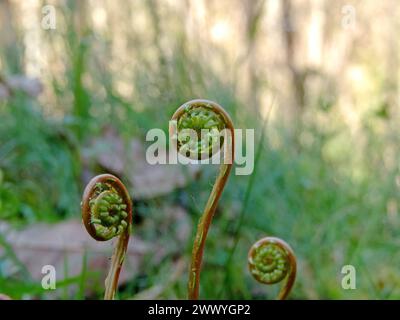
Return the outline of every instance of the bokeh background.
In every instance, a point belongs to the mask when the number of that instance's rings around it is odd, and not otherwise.
[[[252,176],[231,176],[220,203],[207,242],[201,282],[201,298],[272,299],[279,286],[266,287],[255,282],[247,272],[246,257],[251,244],[267,234],[285,239],[293,247],[299,261],[298,277],[291,299],[400,299],[399,134],[399,6],[396,0],[331,1],[325,0],[206,0],[74,1],[0,0],[0,291],[14,299],[97,299],[102,297],[104,276],[112,243],[98,244],[87,235],[80,221],[80,197],[86,183],[95,174],[109,172],[118,175],[128,186],[135,203],[133,237],[121,282],[118,299],[182,299],[186,297],[187,272],[194,230],[216,175],[216,167],[148,166],[144,159],[146,131],[154,127],[167,131],[169,118],[179,105],[194,98],[205,98],[217,101],[230,113],[237,128],[255,128],[256,162]],[[57,290],[44,291],[41,286],[42,265],[55,265],[57,272]],[[343,265],[356,267],[356,290],[344,290],[341,285]],[[53,5],[56,13],[56,28],[48,30],[42,27],[44,5]]]

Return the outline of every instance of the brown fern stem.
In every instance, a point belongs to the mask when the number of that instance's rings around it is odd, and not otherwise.
[[[226,147],[223,154],[224,160],[220,167],[219,172],[212,190],[207,202],[203,213],[199,220],[193,246],[191,260],[191,264],[189,272],[188,293],[188,298],[195,301],[199,296],[200,276],[205,245],[208,232],[216,209],[220,198],[232,168],[234,159],[234,127],[231,119],[227,112],[218,104],[212,101],[199,99],[190,101],[186,103],[176,110],[171,120],[178,122],[181,116],[193,109],[206,107],[213,111],[219,119],[222,119],[224,127],[227,131]],[[170,134],[174,134],[174,126]]]
[[[87,231],[91,237],[98,241],[106,241],[118,236],[111,259],[111,263],[108,275],[105,281],[105,291],[104,300],[110,300],[114,299],[118,284],[119,275],[124,261],[128,245],[132,220],[132,203],[128,191],[121,181],[115,176],[108,174],[103,174],[93,178],[88,184],[84,191],[81,205],[83,222]]]

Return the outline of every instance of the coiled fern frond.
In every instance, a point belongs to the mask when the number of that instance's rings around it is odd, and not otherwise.
[[[296,259],[293,251],[289,245],[284,241],[275,237],[265,237],[256,242],[251,248],[248,255],[248,264],[250,272],[257,281],[264,284],[275,284],[285,280],[285,282],[278,295],[278,300],[284,300],[290,292],[295,281],[297,266]]]
[[[200,103],[196,106],[194,102],[189,102],[184,106],[184,111],[177,120],[178,132],[178,151],[189,158],[206,159],[213,155],[213,150],[219,150],[223,141],[220,137],[220,131],[226,128],[226,124],[224,120],[222,110],[214,109],[211,104],[205,103]],[[194,130],[197,139],[192,139],[190,135],[184,133],[187,130]],[[203,130],[205,134],[201,135]]]
[[[198,299],[201,267],[205,243],[209,228],[219,200],[231,170],[234,158],[234,127],[231,119],[227,112],[218,104],[212,101],[206,100],[193,100],[184,104],[178,108],[172,117],[170,124],[170,135],[179,153],[184,156],[194,160],[207,159],[220,152],[223,146],[223,152],[219,153],[223,156],[223,161],[221,161],[219,172],[210,195],[207,202],[203,213],[198,223],[197,230],[192,251],[191,266],[189,271],[188,294],[189,299]]]
[[[88,233],[97,241],[106,241],[119,236],[111,260],[111,264],[109,272],[105,282],[105,291],[104,300],[110,300],[114,298],[118,283],[119,276],[125,256],[129,240],[132,220],[132,203],[128,191],[121,181],[115,176],[108,174],[103,174],[95,177],[89,182],[84,191],[81,205],[83,222]]]

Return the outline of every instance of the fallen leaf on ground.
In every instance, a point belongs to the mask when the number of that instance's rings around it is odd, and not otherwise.
[[[86,255],[86,266],[85,293],[89,294],[98,288],[102,290],[115,240],[100,242],[96,241],[89,236],[80,220],[76,219],[54,224],[47,224],[41,223],[32,225],[22,230],[14,230],[5,222],[0,222],[0,233],[21,265],[27,270],[32,279],[40,284],[44,276],[41,269],[46,265],[53,265],[56,271],[57,282],[81,275],[84,265],[84,259]],[[121,271],[119,285],[124,284],[141,272],[146,272],[146,264],[158,265],[167,255],[181,251],[189,236],[189,222],[186,212],[180,207],[159,208],[164,213],[169,225],[174,227],[173,232],[164,233],[155,241],[144,241],[138,234],[147,226],[136,227],[130,240],[124,265]],[[5,276],[12,277],[19,269],[10,265],[5,272]],[[0,246],[0,256],[4,256],[7,248]],[[72,286],[73,291],[77,289]],[[55,292],[55,297],[59,293]]]
[[[167,194],[178,188],[184,187],[190,181],[194,179],[199,172],[200,168],[198,165],[162,165],[160,164],[150,165],[146,159],[146,149],[144,144],[138,139],[132,139],[125,143],[119,136],[114,128],[109,127],[104,130],[104,135],[92,141],[91,146],[85,150],[86,157],[85,162],[89,164],[97,163],[108,172],[115,174],[128,184],[128,189],[132,192],[132,196],[136,199],[150,199]],[[161,149],[158,156],[167,156],[168,151]]]

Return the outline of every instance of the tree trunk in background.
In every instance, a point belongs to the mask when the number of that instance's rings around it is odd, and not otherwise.
[[[257,112],[259,112],[260,96],[260,76],[257,71],[259,67],[257,59],[257,37],[260,25],[261,24],[264,11],[265,0],[255,0],[253,1],[245,1],[244,4],[246,31],[246,43],[247,41],[246,57],[248,65],[249,86],[248,91],[249,95],[248,100],[251,107]]]
[[[293,6],[291,0],[282,0],[282,15],[281,19],[283,35],[286,51],[285,50],[286,62],[290,75],[292,95],[291,99],[292,101],[291,114],[289,115],[289,119],[290,130],[295,143],[298,139],[298,134],[301,127],[302,115],[304,107],[304,94],[305,92],[304,87],[305,73],[300,70],[296,65],[295,58],[295,51],[296,33],[297,31],[293,23]]]
[[[323,53],[324,45],[324,38],[326,18],[326,4],[325,0],[310,0],[310,20],[308,25],[307,38],[307,63],[309,68],[313,68],[320,69],[322,66]]]
[[[398,36],[397,32],[393,32],[393,30],[399,30],[400,24],[398,23],[397,16],[398,1],[396,0],[390,2],[387,9],[388,13],[388,17],[387,40],[388,48],[387,52],[386,69],[386,74],[385,85],[387,92],[387,103],[389,110],[385,110],[389,113],[389,116],[393,116],[396,122],[395,127],[399,126],[397,125],[398,117],[396,117],[398,106],[399,101],[398,100],[399,79],[398,75],[399,69],[399,51],[398,49],[399,45]]]
[[[17,41],[19,39],[18,35],[16,31],[15,21],[13,8],[9,0],[0,0],[0,28],[1,32],[0,43],[1,50],[4,55],[3,57],[2,70],[7,66],[8,68],[7,72],[14,73],[23,74],[23,64],[21,52],[22,50],[17,46],[21,43]]]
[[[69,21],[72,27],[69,33],[69,38],[71,50],[72,75],[71,84],[73,91],[74,98],[73,109],[73,114],[77,119],[79,124],[76,125],[76,133],[79,141],[84,141],[85,131],[84,124],[90,116],[90,98],[86,90],[83,80],[87,66],[87,54],[90,47],[89,38],[90,29],[88,23],[87,14],[89,14],[87,9],[88,3],[84,1],[80,1],[74,2],[72,1],[68,3],[70,7],[68,14],[71,15],[71,21]]]
[[[387,11],[388,23],[386,32],[387,34],[386,42],[388,47],[387,49],[386,70],[386,76],[384,80],[384,85],[383,89],[386,95],[379,111],[385,118],[386,116],[389,124],[387,132],[390,142],[387,147],[391,149],[393,159],[399,159],[399,147],[398,147],[400,140],[398,133],[398,126],[400,117],[399,104],[400,100],[399,91],[399,46],[398,33],[393,30],[399,30],[400,26],[398,19],[398,0],[391,0],[386,9]],[[393,172],[397,171],[398,161],[391,161],[388,170],[389,175]]]

